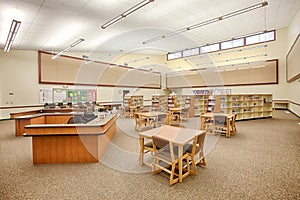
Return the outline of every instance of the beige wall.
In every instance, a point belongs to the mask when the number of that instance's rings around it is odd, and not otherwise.
[[[287,28],[277,30],[276,35],[276,41],[272,42],[268,42],[267,55],[268,53],[267,59],[279,59],[278,74],[278,84],[266,85],[244,86],[224,87],[227,89],[231,89],[232,93],[240,94],[255,93],[268,93],[273,94],[273,99],[284,99],[299,103],[300,103],[300,84],[299,80],[289,84],[286,81],[286,60],[285,60],[287,52],[293,41],[296,37],[295,35],[299,32],[300,20],[299,11],[297,15],[289,27]],[[291,111],[300,116],[300,107],[292,104],[290,106]],[[191,94],[193,90],[189,89],[185,89],[181,90],[176,90],[178,94]],[[192,88],[195,89],[204,89],[202,88]],[[289,38],[292,37],[293,39]],[[288,45],[286,44],[291,43]]]
[[[0,107],[28,106],[31,105],[39,105],[39,88],[63,88],[63,85],[58,85],[38,84],[38,51],[20,51],[22,50],[15,51],[13,50],[8,53],[0,51],[0,61],[1,59],[0,68]],[[124,89],[128,90],[133,94],[143,94],[145,100],[150,100],[153,93],[157,92],[163,94],[164,90],[148,89],[105,87],[91,87],[77,86],[76,89],[87,89],[85,88],[97,89],[97,101],[103,102],[122,101],[122,90]],[[9,113],[37,109],[39,108],[14,108],[12,109],[0,109],[0,119],[9,118]],[[159,57],[155,56],[155,62],[159,62]],[[141,56],[137,55],[135,56],[130,56],[130,59]],[[81,53],[73,53],[79,57],[80,57]],[[69,88],[74,88],[74,86],[66,86]],[[146,101],[145,104],[149,104],[149,101]],[[9,93],[13,93],[13,95],[9,95]]]
[[[300,32],[300,9],[297,14],[294,18],[290,24],[287,29],[287,50],[285,54],[286,55],[294,42],[297,36]],[[297,80],[288,84],[287,85],[288,96],[289,100],[297,103],[300,104],[300,79]],[[298,105],[291,104],[290,106],[290,110],[300,116],[300,106],[296,106]]]
[[[0,51],[0,107],[18,106],[27,105],[37,105],[39,100],[38,88],[62,88],[62,85],[38,85],[38,66],[37,51],[13,51],[13,50],[8,53]],[[274,99],[287,99],[300,104],[300,84],[299,80],[290,83],[286,83],[285,74],[286,67],[285,58],[286,54],[300,30],[300,10],[288,27],[277,31],[277,40],[274,42],[269,42],[267,50],[268,55],[268,59],[279,58],[279,84],[273,85],[244,86],[226,87],[232,90],[232,93],[272,93]],[[145,100],[150,100],[153,93],[157,92],[163,94],[164,90],[141,89],[129,88],[102,87],[97,89],[97,97],[98,101],[122,101],[122,90],[127,89],[134,94],[143,94]],[[25,109],[0,109],[0,119],[9,117],[9,112],[17,112]],[[141,55],[127,55],[127,57],[120,57],[116,59],[120,64],[125,61],[141,57]],[[300,117],[300,107],[292,104],[289,108]],[[152,59],[158,63],[165,63],[165,57],[161,56],[156,56]],[[175,90],[179,94],[191,94],[192,90],[190,89],[186,89],[182,90]],[[145,65],[150,64],[149,59],[143,64]],[[80,57],[83,53],[73,53]],[[176,67],[176,63],[172,62],[171,65]],[[9,93],[13,93],[13,95],[9,95]],[[83,88],[90,88],[88,87],[80,87]]]

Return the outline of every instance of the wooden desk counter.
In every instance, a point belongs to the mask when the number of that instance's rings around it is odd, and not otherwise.
[[[116,115],[111,115],[102,120],[96,119],[86,124],[37,124],[24,126],[26,132],[22,135],[26,137],[32,137],[33,164],[50,163],[69,163],[92,162],[98,162],[100,157],[105,151],[107,146],[112,139],[116,131]]]
[[[18,136],[22,136],[25,131],[25,126],[32,124],[66,124],[69,118],[74,115],[83,115],[83,113],[40,113],[36,114],[19,116],[14,118],[15,122],[15,135]]]

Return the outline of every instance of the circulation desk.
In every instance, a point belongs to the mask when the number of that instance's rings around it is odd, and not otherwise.
[[[97,118],[85,124],[33,124],[25,126],[25,130],[24,137],[32,137],[32,142],[33,164],[58,163],[73,163],[94,162],[98,162],[101,156],[105,151],[107,146],[112,139],[116,131],[116,115],[110,115],[101,120]]]
[[[22,136],[25,132],[25,126],[33,124],[66,124],[69,118],[75,115],[83,115],[83,112],[79,113],[72,113],[68,112],[70,113],[42,113],[26,115],[14,117],[15,123],[15,135],[18,136]]]

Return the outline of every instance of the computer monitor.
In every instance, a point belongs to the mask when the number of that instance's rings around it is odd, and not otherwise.
[[[55,108],[55,103],[49,103],[48,106],[50,108]]]
[[[79,108],[83,108],[84,107],[82,103],[83,102],[77,102],[77,104]]]

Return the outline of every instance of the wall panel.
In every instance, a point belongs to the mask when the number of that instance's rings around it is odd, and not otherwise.
[[[243,66],[243,69],[238,69],[239,67],[237,65],[235,70],[227,71],[217,71],[217,69],[213,70],[214,69],[206,70],[201,70],[198,74],[188,75],[167,76],[167,87],[170,88],[206,87],[223,86],[232,86],[249,85],[272,84],[278,84],[278,59],[274,60],[270,60],[265,62],[265,66],[252,66],[247,67]]]
[[[51,53],[43,52],[39,52],[39,83],[44,84],[55,84],[78,85],[108,86],[115,87],[129,87],[146,88],[161,89],[161,77],[160,73],[147,71],[146,70],[136,69],[130,67],[107,63],[95,61],[96,62],[86,63],[84,59],[68,56],[61,56],[56,59],[51,59],[52,55]]]

